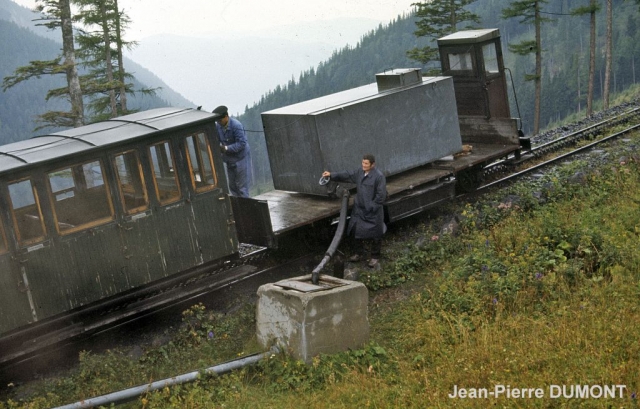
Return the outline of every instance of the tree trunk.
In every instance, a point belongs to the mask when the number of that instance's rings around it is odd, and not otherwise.
[[[590,117],[593,112],[593,100],[595,76],[595,66],[596,44],[596,0],[590,0],[590,5],[592,8],[590,15],[590,49],[589,74],[587,104],[586,117]]]
[[[607,23],[606,30],[605,62],[605,73],[604,86],[603,103],[604,109],[609,109],[609,100],[610,88],[612,65],[612,0],[607,0],[606,2],[607,14],[606,19]]]
[[[125,80],[125,74],[123,62],[123,43],[121,29],[121,16],[118,5],[118,1],[114,0],[115,25],[116,45],[117,49],[118,67],[119,79],[121,83],[120,94],[120,99],[121,111],[124,115],[128,112]]]
[[[534,119],[533,134],[536,135],[539,133],[540,127],[541,101],[541,93],[542,83],[541,79],[542,71],[542,65],[541,27],[540,4],[537,0],[535,6],[535,38],[536,42],[535,65],[535,76],[536,74],[535,85]]]
[[[84,125],[84,111],[82,94],[75,58],[75,52],[74,39],[71,15],[70,0],[60,0],[59,5],[60,9],[61,27],[63,43],[63,47],[64,63],[69,91],[69,95],[71,106],[71,112],[73,116],[73,123],[75,128]]]
[[[113,67],[111,54],[110,35],[106,5],[104,0],[100,0],[100,10],[102,21],[102,26],[104,46],[106,74],[108,83],[112,85],[114,80],[113,75]],[[118,117],[118,112],[115,94],[115,89],[110,85],[108,89],[111,109],[111,118]]]

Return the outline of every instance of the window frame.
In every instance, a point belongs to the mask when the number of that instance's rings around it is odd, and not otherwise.
[[[113,154],[111,163],[112,163],[116,180],[118,192],[120,196],[120,201],[124,214],[129,215],[143,212],[149,209],[150,205],[148,192],[143,170],[142,163],[139,152],[135,149],[129,149],[124,151],[118,152]],[[124,193],[122,189],[122,183],[120,173],[117,166],[116,159],[117,157],[126,155],[130,153],[133,153],[137,162],[137,167],[145,203],[144,205],[129,209],[127,209]]]
[[[5,231],[4,224],[0,218],[0,255],[9,252],[9,248],[7,240]]]
[[[35,184],[33,182],[33,176],[28,176],[22,178],[7,182],[8,198],[10,199],[8,200],[17,243],[19,247],[26,247],[44,241],[47,237],[47,231],[39,198]],[[26,240],[22,240],[22,231],[18,228],[19,224],[16,216],[15,209],[9,186],[29,180],[32,192],[40,221],[42,235]]]
[[[149,157],[149,164],[155,192],[155,198],[161,206],[169,205],[177,202],[182,199],[182,192],[178,175],[178,171],[176,165],[176,158],[171,139],[171,138],[149,144],[147,150]],[[160,198],[160,194],[155,168],[155,163],[153,159],[152,148],[159,145],[162,145],[167,143],[171,156],[171,160],[173,168],[173,176],[177,190],[177,196],[173,199],[169,201],[162,201]]]
[[[60,236],[65,236],[76,232],[90,229],[98,226],[103,225],[115,220],[115,213],[108,180],[109,178],[102,159],[98,158],[93,158],[88,160],[75,163],[44,172],[44,176],[46,180],[47,189],[51,206],[51,212],[53,217],[53,221],[57,232]],[[104,188],[109,210],[109,216],[99,218],[83,224],[75,226],[65,230],[61,230],[58,218],[58,212],[56,206],[56,201],[55,197],[59,192],[53,192],[49,176],[53,173],[68,169],[71,169],[74,185],[74,189],[78,191],[78,185],[75,176],[75,172],[74,168],[79,166],[81,167],[92,162],[98,162],[100,166]],[[85,190],[95,189],[95,186],[90,188],[85,186]],[[67,191],[71,189],[65,189],[62,191]]]
[[[205,131],[197,131],[184,137],[184,143],[187,161],[188,171],[193,190],[197,193],[203,193],[215,189],[218,185],[217,174],[215,169],[213,156],[209,139]],[[194,152],[199,165],[200,166],[205,162],[198,144],[197,139],[199,135],[203,136],[205,142],[208,155],[208,161],[211,169],[213,180],[213,184],[208,184],[204,186],[198,187],[194,176],[194,170],[192,164],[191,151],[190,153],[188,139],[193,137],[194,143]],[[202,169],[199,170],[202,178],[203,173]]]

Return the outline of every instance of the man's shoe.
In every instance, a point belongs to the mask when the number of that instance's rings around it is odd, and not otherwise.
[[[361,255],[357,254],[350,256],[348,260],[350,262],[358,262],[362,260],[362,259]]]
[[[378,259],[373,258],[369,260],[368,267],[373,268],[378,265]]]

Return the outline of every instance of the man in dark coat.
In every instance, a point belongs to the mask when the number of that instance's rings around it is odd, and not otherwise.
[[[357,192],[348,227],[347,233],[358,239],[367,241],[360,248],[358,254],[351,257],[349,261],[359,261],[366,250],[366,247],[370,247],[371,255],[368,266],[375,267],[380,257],[382,236],[386,230],[383,205],[387,195],[385,175],[375,167],[375,157],[370,154],[365,154],[362,160],[362,167],[353,171],[332,172],[326,171],[321,175],[337,182],[350,183],[356,184]]]
[[[243,125],[237,120],[229,117],[227,107],[225,106],[219,106],[212,112],[221,116],[216,121],[216,125],[220,141],[220,148],[223,156],[223,160],[226,165],[229,184],[229,190],[232,195],[244,197],[249,197],[249,188],[252,177],[250,148],[245,133]]]

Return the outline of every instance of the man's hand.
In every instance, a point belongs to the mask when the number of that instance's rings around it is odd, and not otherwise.
[[[221,153],[226,153],[227,151],[227,147],[225,145],[221,144],[220,145],[220,149]]]

